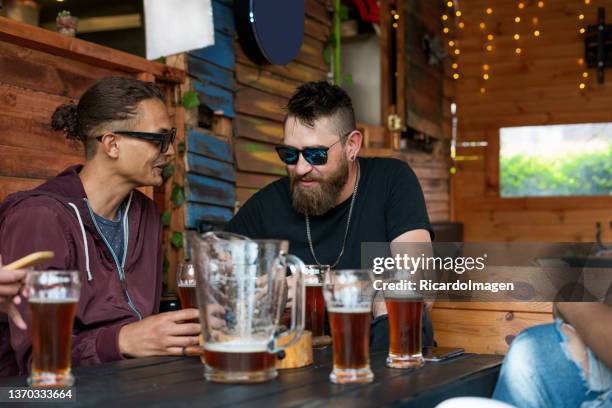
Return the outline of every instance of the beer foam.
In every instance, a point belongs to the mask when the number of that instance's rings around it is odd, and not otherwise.
[[[231,341],[211,343],[207,341],[204,346],[206,350],[215,352],[236,353],[247,353],[264,352],[268,351],[267,346],[270,340],[246,339],[248,340],[237,339]]]
[[[308,287],[323,287],[323,283],[310,283],[306,282],[304,285]]]
[[[327,309],[329,313],[369,313],[371,312],[371,308],[367,307],[328,307]]]
[[[29,303],[35,303],[40,304],[47,303],[45,304],[54,303],[76,303],[78,302],[78,298],[30,298],[28,299]]]

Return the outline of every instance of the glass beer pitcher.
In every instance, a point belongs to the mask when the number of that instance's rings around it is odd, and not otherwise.
[[[288,254],[288,242],[277,240],[252,240],[239,235],[221,232],[210,232],[193,239],[193,256],[195,260],[197,293],[203,333],[206,365],[205,378],[210,381],[228,383],[250,383],[267,381],[277,376],[275,365],[276,353],[298,341],[304,328],[304,288],[303,277],[304,265],[299,258]],[[278,329],[285,301],[287,267],[291,271],[296,281],[290,329],[280,334]]]

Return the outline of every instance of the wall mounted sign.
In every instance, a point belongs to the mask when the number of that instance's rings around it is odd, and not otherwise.
[[[304,0],[236,0],[234,4],[234,12],[239,41],[244,52],[251,60],[261,65],[266,64],[285,65],[292,61],[299,52],[302,44],[304,33]]]

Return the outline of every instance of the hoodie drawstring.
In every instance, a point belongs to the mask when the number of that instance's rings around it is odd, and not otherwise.
[[[88,244],[84,225],[81,218],[80,214],[76,205],[71,202],[67,203],[72,207],[76,214],[81,229],[85,250],[85,266],[89,282],[93,279],[90,269]]]

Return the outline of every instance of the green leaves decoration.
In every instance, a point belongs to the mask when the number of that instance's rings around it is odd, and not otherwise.
[[[191,90],[186,92],[183,96],[183,101],[182,101],[184,109],[192,109],[198,107],[200,104],[199,96],[195,91]]]

